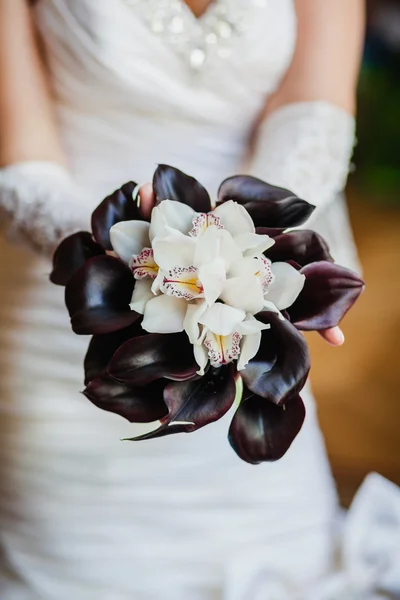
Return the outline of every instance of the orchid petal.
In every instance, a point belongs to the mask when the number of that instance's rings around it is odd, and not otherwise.
[[[134,220],[136,221],[124,221],[114,224],[110,231],[110,238],[113,249],[116,253],[124,262],[129,263],[132,257],[139,254],[143,248],[149,246],[149,222]]]
[[[146,303],[142,325],[143,328],[150,333],[174,333],[183,331],[184,327],[183,325],[186,312],[188,306],[186,300],[176,298],[172,296],[160,295],[150,300]]]
[[[211,226],[205,230],[204,234],[194,239],[196,244],[193,263],[197,268],[212,261],[220,254],[221,246],[221,229]]]
[[[255,229],[254,224],[249,214],[243,206],[231,200],[232,201],[227,201],[223,204],[219,205],[213,212],[220,220],[222,225],[226,228],[233,237],[244,233],[253,233],[254,235]]]
[[[304,286],[305,276],[298,271],[293,267],[287,263],[283,262],[272,263],[271,268],[274,278],[268,288],[266,296],[267,301],[271,302],[280,310],[285,309],[292,305],[300,293]]]
[[[290,191],[270,184],[251,176],[238,175],[228,178],[221,185],[218,194],[218,205],[234,200],[245,208],[250,215],[256,227],[286,228],[298,226],[305,222],[312,213],[315,207],[298,197]]]
[[[144,314],[146,303],[155,297],[152,291],[152,282],[149,278],[144,280],[138,280],[136,281],[130,304],[131,310],[135,311],[140,314]]]
[[[105,250],[113,250],[110,239],[110,230],[114,224],[124,221],[139,220],[145,220],[138,206],[137,202],[133,200],[133,194],[138,185],[134,182],[128,182],[111,194],[105,198],[92,214],[92,229],[94,238]]]
[[[164,400],[169,410],[168,416],[161,419],[162,426],[157,430],[133,439],[138,440],[155,438],[182,432],[191,432],[216,421],[223,417],[231,407],[235,399],[236,391],[233,365],[229,365],[216,369],[210,368],[204,376],[194,380],[178,383],[169,383],[164,390]]]
[[[322,330],[337,326],[347,312],[352,306],[364,289],[364,283],[357,274],[346,268],[324,261],[320,261],[306,266],[300,271],[305,278],[304,289],[289,310],[290,318],[296,327],[303,330]]]
[[[203,376],[205,372],[205,369],[208,363],[209,359],[208,352],[206,348],[203,344],[193,345],[194,356],[199,368],[197,372],[198,376]]]
[[[244,320],[246,315],[245,311],[237,309],[221,303],[216,303],[207,309],[200,318],[199,322],[207,327],[207,329],[218,335],[226,336],[232,334],[236,329],[239,323]]]
[[[264,299],[261,280],[253,274],[228,279],[225,283],[221,295],[221,299],[227,304],[235,308],[244,310],[247,313],[255,314],[261,311],[264,305]]]
[[[241,343],[239,359],[237,365],[237,370],[240,371],[244,369],[247,365],[250,360],[256,355],[259,349],[261,341],[261,331],[257,332],[243,336]]]
[[[243,257],[242,253],[240,249],[236,244],[233,238],[230,233],[226,230],[218,230],[218,235],[220,242],[219,250],[219,254],[223,259],[225,263],[225,268],[227,272],[230,269],[232,265],[240,261]]]
[[[189,338],[189,341],[193,344],[197,344],[200,337],[199,320],[202,315],[207,309],[207,304],[205,301],[201,301],[195,304],[188,304],[184,322],[184,328]]]
[[[259,235],[255,233],[242,233],[234,237],[234,242],[238,245],[244,256],[250,256],[252,257],[261,254],[265,251],[272,247],[275,243],[273,239],[266,235]]]
[[[74,274],[91,258],[98,255],[105,254],[105,250],[98,243],[94,241],[90,233],[82,231],[69,236],[61,242],[55,251],[53,258],[53,268],[50,277],[51,282],[58,285],[65,286]]]
[[[194,257],[196,246],[196,240],[179,232],[176,232],[163,239],[156,238],[153,242],[154,259],[156,263],[162,270],[167,271],[175,267],[186,267],[194,264]]]
[[[196,211],[206,213],[211,210],[211,202],[208,193],[202,185],[194,178],[173,167],[161,163],[156,170],[153,179],[153,187],[156,197],[157,205],[163,201],[168,200],[179,202],[187,205]]]
[[[165,378],[177,381],[183,381],[194,377],[198,367],[193,354],[193,348],[188,339],[186,333],[166,334],[152,334],[140,336],[127,341],[115,352],[108,366],[108,373],[117,380],[131,384],[141,386],[160,378]]]
[[[151,242],[155,237],[164,237],[172,232],[172,230],[177,230],[182,233],[187,234],[192,229],[193,221],[197,214],[191,207],[183,203],[170,200],[165,200],[154,208],[151,215],[150,234],[150,238]]]
[[[240,458],[251,464],[257,464],[268,461],[275,461],[281,458],[288,450],[301,428],[305,418],[305,407],[300,397],[296,396],[284,407],[273,405],[264,399],[245,390],[244,399],[238,409],[232,421],[229,432],[229,442]]]
[[[222,291],[226,279],[225,264],[222,258],[216,258],[211,262],[200,267],[198,271],[198,276],[203,288],[204,296],[209,306],[211,306],[219,297]]]
[[[271,329],[271,325],[269,323],[265,323],[260,321],[252,315],[248,313],[245,320],[240,323],[237,328],[237,331],[241,334],[245,336],[260,332],[267,329]]]

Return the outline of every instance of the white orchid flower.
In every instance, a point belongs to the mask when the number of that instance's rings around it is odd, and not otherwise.
[[[288,263],[272,263],[261,254],[275,243],[269,236],[257,234],[251,217],[242,206],[232,201],[226,202],[209,213],[198,213],[183,203],[166,200],[152,210],[151,224],[140,221],[119,222],[111,228],[110,237],[115,253],[130,266],[136,282],[130,307],[143,316],[142,327],[152,333],[173,333],[185,330],[193,347],[201,375],[209,361],[214,368],[237,359],[240,371],[258,351],[262,330],[269,328],[253,316],[264,310],[282,311],[293,303],[304,285],[304,276]]]

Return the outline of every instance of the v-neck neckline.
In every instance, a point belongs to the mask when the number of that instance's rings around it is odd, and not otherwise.
[[[185,59],[192,72],[199,72],[214,59],[229,59],[232,54],[236,39],[247,29],[251,8],[262,7],[267,0],[214,0],[210,2],[203,13],[197,17],[185,0],[122,0],[128,5],[132,6],[147,24],[151,32],[159,37]]]
[[[194,19],[198,22],[201,23],[202,20],[211,13],[212,13],[215,8],[218,4],[220,0],[211,0],[207,5],[203,11],[198,15],[194,12],[193,8],[190,6],[186,0],[176,0],[178,1],[182,4],[185,9],[186,6],[186,8],[192,17]]]

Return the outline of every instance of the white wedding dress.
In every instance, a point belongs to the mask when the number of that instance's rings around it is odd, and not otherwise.
[[[14,248],[5,245],[1,263],[0,345],[2,365],[0,383],[0,600],[342,600],[379,598],[378,589],[400,597],[400,506],[398,488],[374,475],[367,480],[344,528],[344,542],[338,541],[339,515],[337,499],[309,388],[303,392],[308,414],[305,425],[286,456],[278,462],[254,467],[242,462],[228,445],[227,432],[230,416],[196,433],[139,443],[120,442],[132,433],[132,425],[91,405],[82,395],[82,361],[88,340],[71,333],[61,289],[48,283],[50,262],[26,251],[15,267]],[[40,233],[53,236],[52,223],[64,210],[82,216],[82,227],[89,228],[88,215],[103,197],[128,180],[149,181],[158,162],[169,163],[198,178],[214,195],[221,180],[244,169],[250,132],[266,98],[278,85],[291,61],[296,37],[296,19],[292,0],[217,0],[198,22],[180,0],[39,0],[35,14],[48,54],[60,130],[74,183],[81,190],[78,203],[64,204],[62,176],[47,201],[48,221]],[[276,184],[313,186],[321,155],[317,120],[330,118],[330,107],[321,103],[300,136],[307,152],[302,163],[301,182],[295,164],[282,165],[264,159],[261,149],[249,169]],[[325,234],[339,263],[355,266],[356,258],[343,201],[329,198],[316,210],[315,227]],[[21,164],[21,195],[35,195],[28,183],[30,170],[57,178],[57,167]],[[338,544],[343,549],[344,565],[333,575]],[[327,152],[324,169],[335,169],[335,153]],[[266,127],[279,128],[286,108]],[[12,231],[16,231],[25,214],[21,210]],[[307,123],[308,106],[299,109]],[[343,141],[352,144],[351,133]]]

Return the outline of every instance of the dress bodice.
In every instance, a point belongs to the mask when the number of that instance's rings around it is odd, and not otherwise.
[[[216,0],[198,20],[183,1],[137,0],[39,0],[36,10],[37,21],[46,46],[65,146],[79,182],[100,188],[121,182],[120,176],[150,177],[155,163],[169,160],[184,169],[185,162],[198,163],[197,175],[213,187],[213,165],[218,164],[218,176],[231,173],[242,160],[250,131],[268,96],[277,86],[291,59],[295,41],[296,24],[293,0],[250,0],[244,4],[241,0]],[[115,178],[101,176],[95,168],[95,161],[103,163],[109,156],[114,162]],[[87,172],[87,157],[90,153],[94,169],[91,177]],[[85,174],[79,167],[85,162]]]

